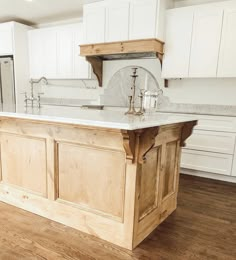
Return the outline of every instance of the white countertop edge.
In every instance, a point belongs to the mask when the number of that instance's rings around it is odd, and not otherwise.
[[[198,119],[193,116],[192,118],[181,116],[176,116],[176,114],[172,114],[175,119],[169,120],[164,120],[163,122],[159,121],[158,123],[158,117],[156,123],[152,120],[144,122],[138,122],[130,123],[120,122],[122,123],[116,122],[100,121],[89,119],[84,119],[64,117],[55,116],[41,115],[25,114],[21,113],[7,112],[0,112],[0,118],[3,117],[18,119],[33,120],[38,121],[58,123],[69,124],[79,125],[113,129],[130,130],[136,130],[140,129],[160,126],[173,124],[177,123],[181,123],[193,121],[197,120]],[[158,116],[158,113],[155,115]]]

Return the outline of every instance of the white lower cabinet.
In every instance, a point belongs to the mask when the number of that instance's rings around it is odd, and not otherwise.
[[[213,153],[201,151],[184,149],[182,153],[182,160],[181,167],[188,169],[196,170],[201,171],[219,174],[226,175],[231,175],[233,156],[227,154]]]
[[[197,115],[198,123],[194,130],[192,135],[188,138],[182,152],[181,167],[184,173],[217,179],[236,182],[236,178],[234,179],[236,176],[236,117],[211,116]],[[191,115],[183,115],[187,117]]]
[[[235,134],[229,133],[224,133],[211,131],[195,130],[192,135],[188,140],[186,146],[187,149],[197,150],[202,151],[206,151],[220,153],[231,154],[231,156],[234,152],[235,140]]]

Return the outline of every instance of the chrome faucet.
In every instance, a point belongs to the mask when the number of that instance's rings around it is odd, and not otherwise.
[[[25,106],[28,107],[28,101],[32,102],[31,103],[32,108],[34,106],[34,102],[37,101],[37,105],[40,109],[41,105],[41,102],[40,104],[41,99],[41,95],[45,93],[38,93],[38,95],[36,98],[34,95],[34,84],[37,84],[41,82],[42,81],[44,81],[47,86],[48,82],[48,79],[47,81],[46,77],[41,77],[41,78],[37,80],[35,79],[30,79],[30,81],[29,81],[31,85],[31,87],[30,96],[27,95],[27,92],[25,92],[21,93],[25,95],[24,103],[25,101]]]

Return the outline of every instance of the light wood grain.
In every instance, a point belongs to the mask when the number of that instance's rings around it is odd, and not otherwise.
[[[100,88],[102,86],[103,72],[103,60],[108,59],[117,59],[117,57],[122,58],[127,58],[127,55],[135,55],[135,59],[140,55],[143,57],[154,54],[156,58],[160,59],[161,63],[162,63],[163,54],[164,42],[157,39],[139,39],[141,40],[120,41],[116,42],[102,43],[80,45],[80,55],[85,56],[87,61],[92,65],[93,71],[97,78],[99,83]]]
[[[77,229],[125,248],[132,250],[142,241],[162,222],[176,209],[179,175],[180,149],[186,138],[190,137],[192,129],[196,123],[195,121],[131,131],[74,125],[43,122],[31,120],[13,119],[5,118],[0,121],[0,131],[2,178],[0,185],[0,200]]]

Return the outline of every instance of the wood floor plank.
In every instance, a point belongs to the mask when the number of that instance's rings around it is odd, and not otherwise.
[[[178,209],[162,224],[137,248],[132,252],[118,247],[73,229],[0,202],[0,260],[58,260],[62,259],[101,260],[194,260],[236,260],[236,185],[222,182],[183,175],[180,180],[180,188]]]

